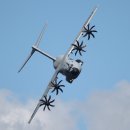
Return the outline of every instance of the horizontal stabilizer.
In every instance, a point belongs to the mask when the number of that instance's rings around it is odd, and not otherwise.
[[[21,67],[18,72],[20,72],[29,60],[34,53],[35,51],[33,48],[31,52]]]
[[[24,67],[34,53],[36,51],[38,51],[34,48],[36,47],[37,48],[38,47],[40,43],[44,33],[47,26],[47,23],[45,23],[45,24],[36,42],[32,47],[32,51],[31,52],[21,67],[18,72],[20,72]]]
[[[47,23],[44,24],[46,25],[44,25],[40,34],[35,44],[33,45],[37,47],[38,47],[42,39],[44,34],[47,27]]]

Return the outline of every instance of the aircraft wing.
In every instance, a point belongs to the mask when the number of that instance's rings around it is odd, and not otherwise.
[[[60,66],[56,69],[56,70],[54,74],[47,87],[44,93],[38,103],[35,109],[28,122],[30,124],[32,120],[39,108],[40,108],[41,104],[40,100],[44,98],[45,95],[46,97],[48,93],[51,88],[51,82],[54,82],[57,77],[57,76],[59,72]]]
[[[98,8],[99,7],[95,7],[86,21],[82,27],[76,38],[74,40],[72,44],[68,50],[65,55],[65,57],[69,56],[73,49],[74,49],[74,44],[75,46],[77,42],[80,38],[82,36],[83,30],[90,22],[96,12]]]

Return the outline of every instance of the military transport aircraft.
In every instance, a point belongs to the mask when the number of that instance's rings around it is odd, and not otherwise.
[[[51,93],[49,94],[50,89],[51,91],[52,92],[56,92],[56,96],[60,92],[58,91],[63,92],[62,87],[66,87],[65,86],[61,84],[62,80],[58,81],[58,75],[59,73],[65,76],[67,82],[72,83],[74,79],[76,79],[79,75],[81,71],[83,63],[83,61],[79,59],[75,60],[70,57],[71,54],[76,56],[78,54],[82,56],[82,52],[85,52],[84,47],[85,49],[86,45],[84,45],[84,43],[82,39],[85,37],[87,37],[88,41],[91,37],[91,35],[94,39],[94,33],[97,32],[94,28],[96,26],[91,26],[90,28],[90,22],[96,12],[98,8],[96,6],[92,11],[90,15],[84,24],[77,36],[74,40],[70,47],[64,55],[61,55],[55,58],[56,57],[51,56],[47,53],[39,49],[39,45],[43,36],[47,24],[45,24],[36,42],[32,47],[32,50],[30,54],[27,58],[22,66],[19,70],[18,72],[20,72],[31,57],[34,53],[34,52],[38,52],[47,57],[53,61],[53,65],[55,70],[55,72],[52,77],[44,93],[40,99],[28,123],[31,123],[32,120],[38,110],[41,106],[45,106],[43,108],[44,111],[47,107],[49,111],[50,109],[50,107],[54,107],[53,102],[56,100],[52,100],[51,97]]]

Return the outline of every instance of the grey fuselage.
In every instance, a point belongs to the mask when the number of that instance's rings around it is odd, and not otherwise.
[[[66,81],[69,81],[67,82],[72,83],[73,80],[77,78],[81,71],[82,66],[83,62],[80,60],[79,59],[75,60],[72,59],[68,57],[64,60],[63,59],[64,55],[62,55],[57,57],[56,58],[56,59],[53,63],[54,68],[57,69],[57,68],[61,63],[61,68],[59,72],[60,73],[64,75],[65,77],[66,75]]]

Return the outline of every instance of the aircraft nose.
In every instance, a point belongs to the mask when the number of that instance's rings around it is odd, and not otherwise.
[[[73,68],[71,72],[71,73],[73,77],[73,79],[77,78],[80,73],[80,72],[77,68]]]

